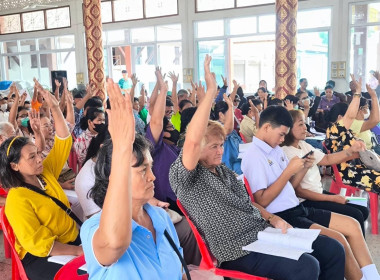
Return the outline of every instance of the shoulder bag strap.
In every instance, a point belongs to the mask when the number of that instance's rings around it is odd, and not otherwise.
[[[185,271],[186,275],[188,280],[191,280],[190,274],[185,261],[178,249],[175,243],[166,229],[165,228],[164,234],[167,239],[179,258]]]
[[[74,214],[70,208],[69,208],[62,202],[58,199],[49,195],[39,188],[33,185],[27,183],[23,183],[23,187],[38,193],[51,199],[68,215],[80,226],[83,224],[81,220]]]

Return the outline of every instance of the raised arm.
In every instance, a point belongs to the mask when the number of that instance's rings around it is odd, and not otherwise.
[[[90,98],[94,96],[94,92],[95,92],[93,89],[93,85],[88,84],[86,87],[86,95],[74,106],[79,110],[81,110],[84,106],[84,105]]]
[[[228,135],[233,131],[234,127],[234,112],[232,100],[231,98],[226,95],[228,94],[224,94],[224,100],[227,104],[228,105],[228,109],[225,114],[226,118],[223,126],[226,133],[226,135]]]
[[[160,93],[157,98],[156,103],[154,107],[151,115],[150,126],[151,132],[154,139],[155,143],[157,143],[159,139],[163,129],[163,118],[165,115],[165,110],[167,91],[167,86],[163,79],[160,68],[158,67],[157,66],[155,73],[157,78],[157,82],[159,86],[160,90]]]
[[[45,147],[45,139],[42,133],[41,134],[40,119],[40,113],[33,109],[32,110],[28,112],[29,117],[30,125],[33,131],[35,139],[35,144],[38,150],[38,152],[40,152],[44,151]]]
[[[171,80],[172,80],[173,86],[172,84],[172,89],[171,100],[173,104],[173,109],[175,115],[179,110],[177,94],[177,86],[179,75],[180,74],[175,75],[175,72],[169,72],[168,75]]]
[[[346,129],[349,129],[357,115],[360,103],[361,91],[361,85],[362,79],[356,80],[353,74],[351,74],[352,82],[353,80],[356,86],[355,92],[352,99],[351,103],[350,103],[346,112],[343,118],[343,123]]]
[[[112,155],[111,170],[108,187],[104,202],[100,219],[99,227],[95,233],[92,242],[93,250],[97,260],[103,265],[107,266],[116,262],[125,252],[129,247],[132,237],[132,205],[131,182],[131,165],[135,132],[135,128],[134,117],[132,111],[132,105],[129,95],[123,96],[119,87],[110,79],[107,80],[107,90],[111,106],[111,109],[107,110],[109,120],[109,124],[108,128],[111,136],[113,148]]]
[[[63,82],[64,88],[63,90],[61,99],[57,99],[59,102],[59,106],[61,111],[64,112],[66,105],[66,96],[68,92],[67,78],[63,78]]]
[[[73,97],[72,93],[68,91],[66,94],[66,121],[72,125],[75,125],[75,116],[74,112]]]
[[[200,157],[202,142],[202,140],[206,132],[207,126],[214,97],[217,91],[216,81],[210,71],[211,56],[206,55],[204,63],[205,73],[205,78],[206,82],[207,90],[206,94],[203,100],[198,107],[189,125],[188,125],[185,142],[183,148],[183,157],[182,159],[184,167],[188,170],[194,170],[198,163]]]
[[[51,95],[49,91],[43,89],[42,87],[36,79],[34,79],[34,81],[39,91],[42,95],[45,101],[49,107],[51,111],[52,116],[54,120],[56,134],[58,138],[66,139],[70,134],[62,113],[59,107],[58,101]]]
[[[316,87],[314,87],[314,94],[315,96],[313,105],[310,109],[307,116],[305,113],[305,116],[311,117],[316,113],[319,106],[321,100],[320,93],[319,89]]]
[[[55,79],[54,81],[56,86],[55,90],[54,95],[58,102],[60,100],[59,91],[61,84],[58,79]]]
[[[14,93],[15,95],[13,106],[11,107],[8,119],[9,122],[13,125],[16,130],[18,129],[17,121],[16,120],[18,109],[20,97],[19,92],[14,82],[11,86],[10,88],[10,92]]]
[[[139,101],[139,105],[140,111],[144,108],[145,104],[145,95],[146,97],[145,87],[143,83],[141,86]]]
[[[371,88],[367,83],[366,86],[367,90],[371,97],[371,107],[370,116],[368,120],[363,123],[361,130],[361,132],[372,129],[374,127],[380,122],[379,102],[376,94],[375,90]]]
[[[153,111],[158,95],[159,86],[157,82],[156,82],[155,86],[151,94],[151,96],[149,100],[149,114],[152,116]]]
[[[130,90],[130,96],[132,104],[133,104],[135,95],[135,90],[136,86],[139,81],[135,73],[133,73],[131,77],[132,82],[132,86]]]
[[[251,98],[249,101],[250,109],[253,113],[255,118],[255,124],[257,129],[259,129],[260,114],[256,106],[254,106],[254,103],[253,105]]]

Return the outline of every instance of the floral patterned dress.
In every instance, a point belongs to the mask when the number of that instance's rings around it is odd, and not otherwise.
[[[371,191],[376,193],[380,193],[380,173],[368,168],[357,158],[356,164],[352,161],[344,162],[340,164],[336,164],[344,184],[360,188],[366,191]],[[331,153],[340,151],[348,149],[356,140],[354,133],[350,129],[346,129],[342,122],[335,122],[337,123],[330,124],[326,131],[326,139],[325,143],[327,148]]]

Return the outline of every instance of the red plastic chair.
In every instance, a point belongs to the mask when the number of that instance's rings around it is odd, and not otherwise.
[[[77,175],[79,171],[80,170],[79,166],[78,159],[77,155],[74,149],[75,148],[72,148],[69,155],[68,161],[68,165]]]
[[[244,184],[246,188],[248,194],[252,202],[256,202],[254,200],[254,197],[248,181],[246,177],[244,175]]]
[[[241,138],[244,143],[248,143],[247,142],[244,136],[240,131],[239,134]]]
[[[4,243],[4,252],[5,258],[11,258],[11,248],[9,243],[5,237],[5,235],[3,235]],[[7,191],[0,186],[0,196],[6,198],[7,196]],[[0,223],[0,230],[1,228],[1,221]],[[0,209],[4,207],[0,206]]]
[[[26,274],[23,266],[16,251],[14,246],[15,242],[15,237],[12,229],[5,215],[4,207],[3,206],[0,210],[0,223],[3,230],[4,237],[5,237],[7,241],[11,246],[12,268],[12,280],[28,280],[28,278]]]
[[[80,267],[86,263],[84,255],[82,255],[72,260],[62,267],[57,273],[54,278],[54,280],[87,280],[89,276],[87,275],[89,274],[82,275],[78,275],[77,271]]]
[[[214,262],[215,258],[211,254],[207,246],[203,240],[197,229],[192,222],[189,217],[185,209],[182,205],[178,199],[177,204],[180,209],[185,216],[193,232],[198,244],[202,258],[200,265],[200,269],[213,271],[215,275],[240,279],[251,280],[269,280],[266,278],[255,276],[241,272],[232,270],[222,269],[215,266]]]
[[[345,185],[342,181],[337,165],[331,165],[334,174],[335,180],[332,180],[329,191],[332,193],[339,194],[342,187],[347,189],[346,194],[346,196],[349,196],[355,193],[358,188],[349,185]],[[370,201],[370,205],[371,219],[372,228],[371,230],[372,234],[377,235],[378,233],[378,194],[377,194],[373,192],[369,192]],[[324,142],[322,142],[323,147],[325,148],[328,154],[330,154],[330,152],[327,148]]]

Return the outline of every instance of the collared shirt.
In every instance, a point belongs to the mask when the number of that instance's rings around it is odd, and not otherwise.
[[[80,166],[82,166],[86,157],[88,148],[92,139],[98,134],[92,134],[92,132],[88,129],[86,129],[75,141],[73,146],[78,157],[78,162]]]
[[[289,162],[282,149],[278,146],[273,148],[263,141],[253,136],[252,143],[243,156],[242,163],[242,170],[250,185],[253,194],[254,193],[262,189],[266,189],[269,187],[278,179],[287,166]],[[295,207],[300,204],[293,187],[289,181],[288,181],[280,193],[266,208],[268,212],[273,213],[280,212]]]
[[[172,188],[175,193],[188,213],[190,218],[206,242],[215,258],[220,262],[235,260],[250,253],[242,250],[242,247],[256,241],[258,232],[263,230],[270,225],[262,218],[259,210],[252,204],[242,181],[237,179],[234,173],[223,164],[216,167],[216,171],[217,175],[198,163],[194,170],[188,171],[183,165],[181,153],[170,169],[169,177]]]
[[[156,178],[154,183],[155,187],[155,197],[159,200],[167,202],[167,197],[176,202],[176,196],[172,190],[170,186],[169,179],[169,170],[171,165],[177,158],[179,154],[180,150],[176,145],[169,145],[163,141],[163,130],[157,142],[155,142],[154,138],[151,131],[150,124],[148,125],[145,137],[151,142],[154,147],[152,151],[153,165],[152,170]]]
[[[255,121],[251,118],[246,115],[245,115],[240,125],[240,133],[242,133],[244,137],[246,142],[248,143],[252,142],[252,137],[256,134],[257,130]]]
[[[132,88],[132,82],[130,78],[124,79],[125,78],[121,78],[118,83],[120,88],[123,89],[128,89]]]
[[[137,111],[135,110],[133,110],[133,114],[135,119],[135,131],[141,135],[145,136],[145,124],[143,120],[140,117]]]
[[[333,95],[331,100],[330,101],[325,97],[327,96],[322,96],[321,99],[319,106],[319,109],[321,109],[325,111],[327,110],[328,111],[330,110],[332,106],[340,102],[340,100],[337,96]]]
[[[154,280],[169,279],[178,280],[182,279],[182,266],[180,261],[164,234],[165,228],[174,241],[176,246],[182,254],[182,248],[180,247],[178,238],[174,226],[166,212],[160,208],[145,204],[144,209],[150,217],[154,228],[156,232],[156,242],[154,241],[152,233],[146,228],[132,220],[132,239],[128,248],[118,261],[109,266],[104,266],[99,263],[95,256],[92,243],[94,234],[99,227],[101,212],[96,214],[86,221],[81,228],[81,238],[90,280],[124,279],[125,280]]]

